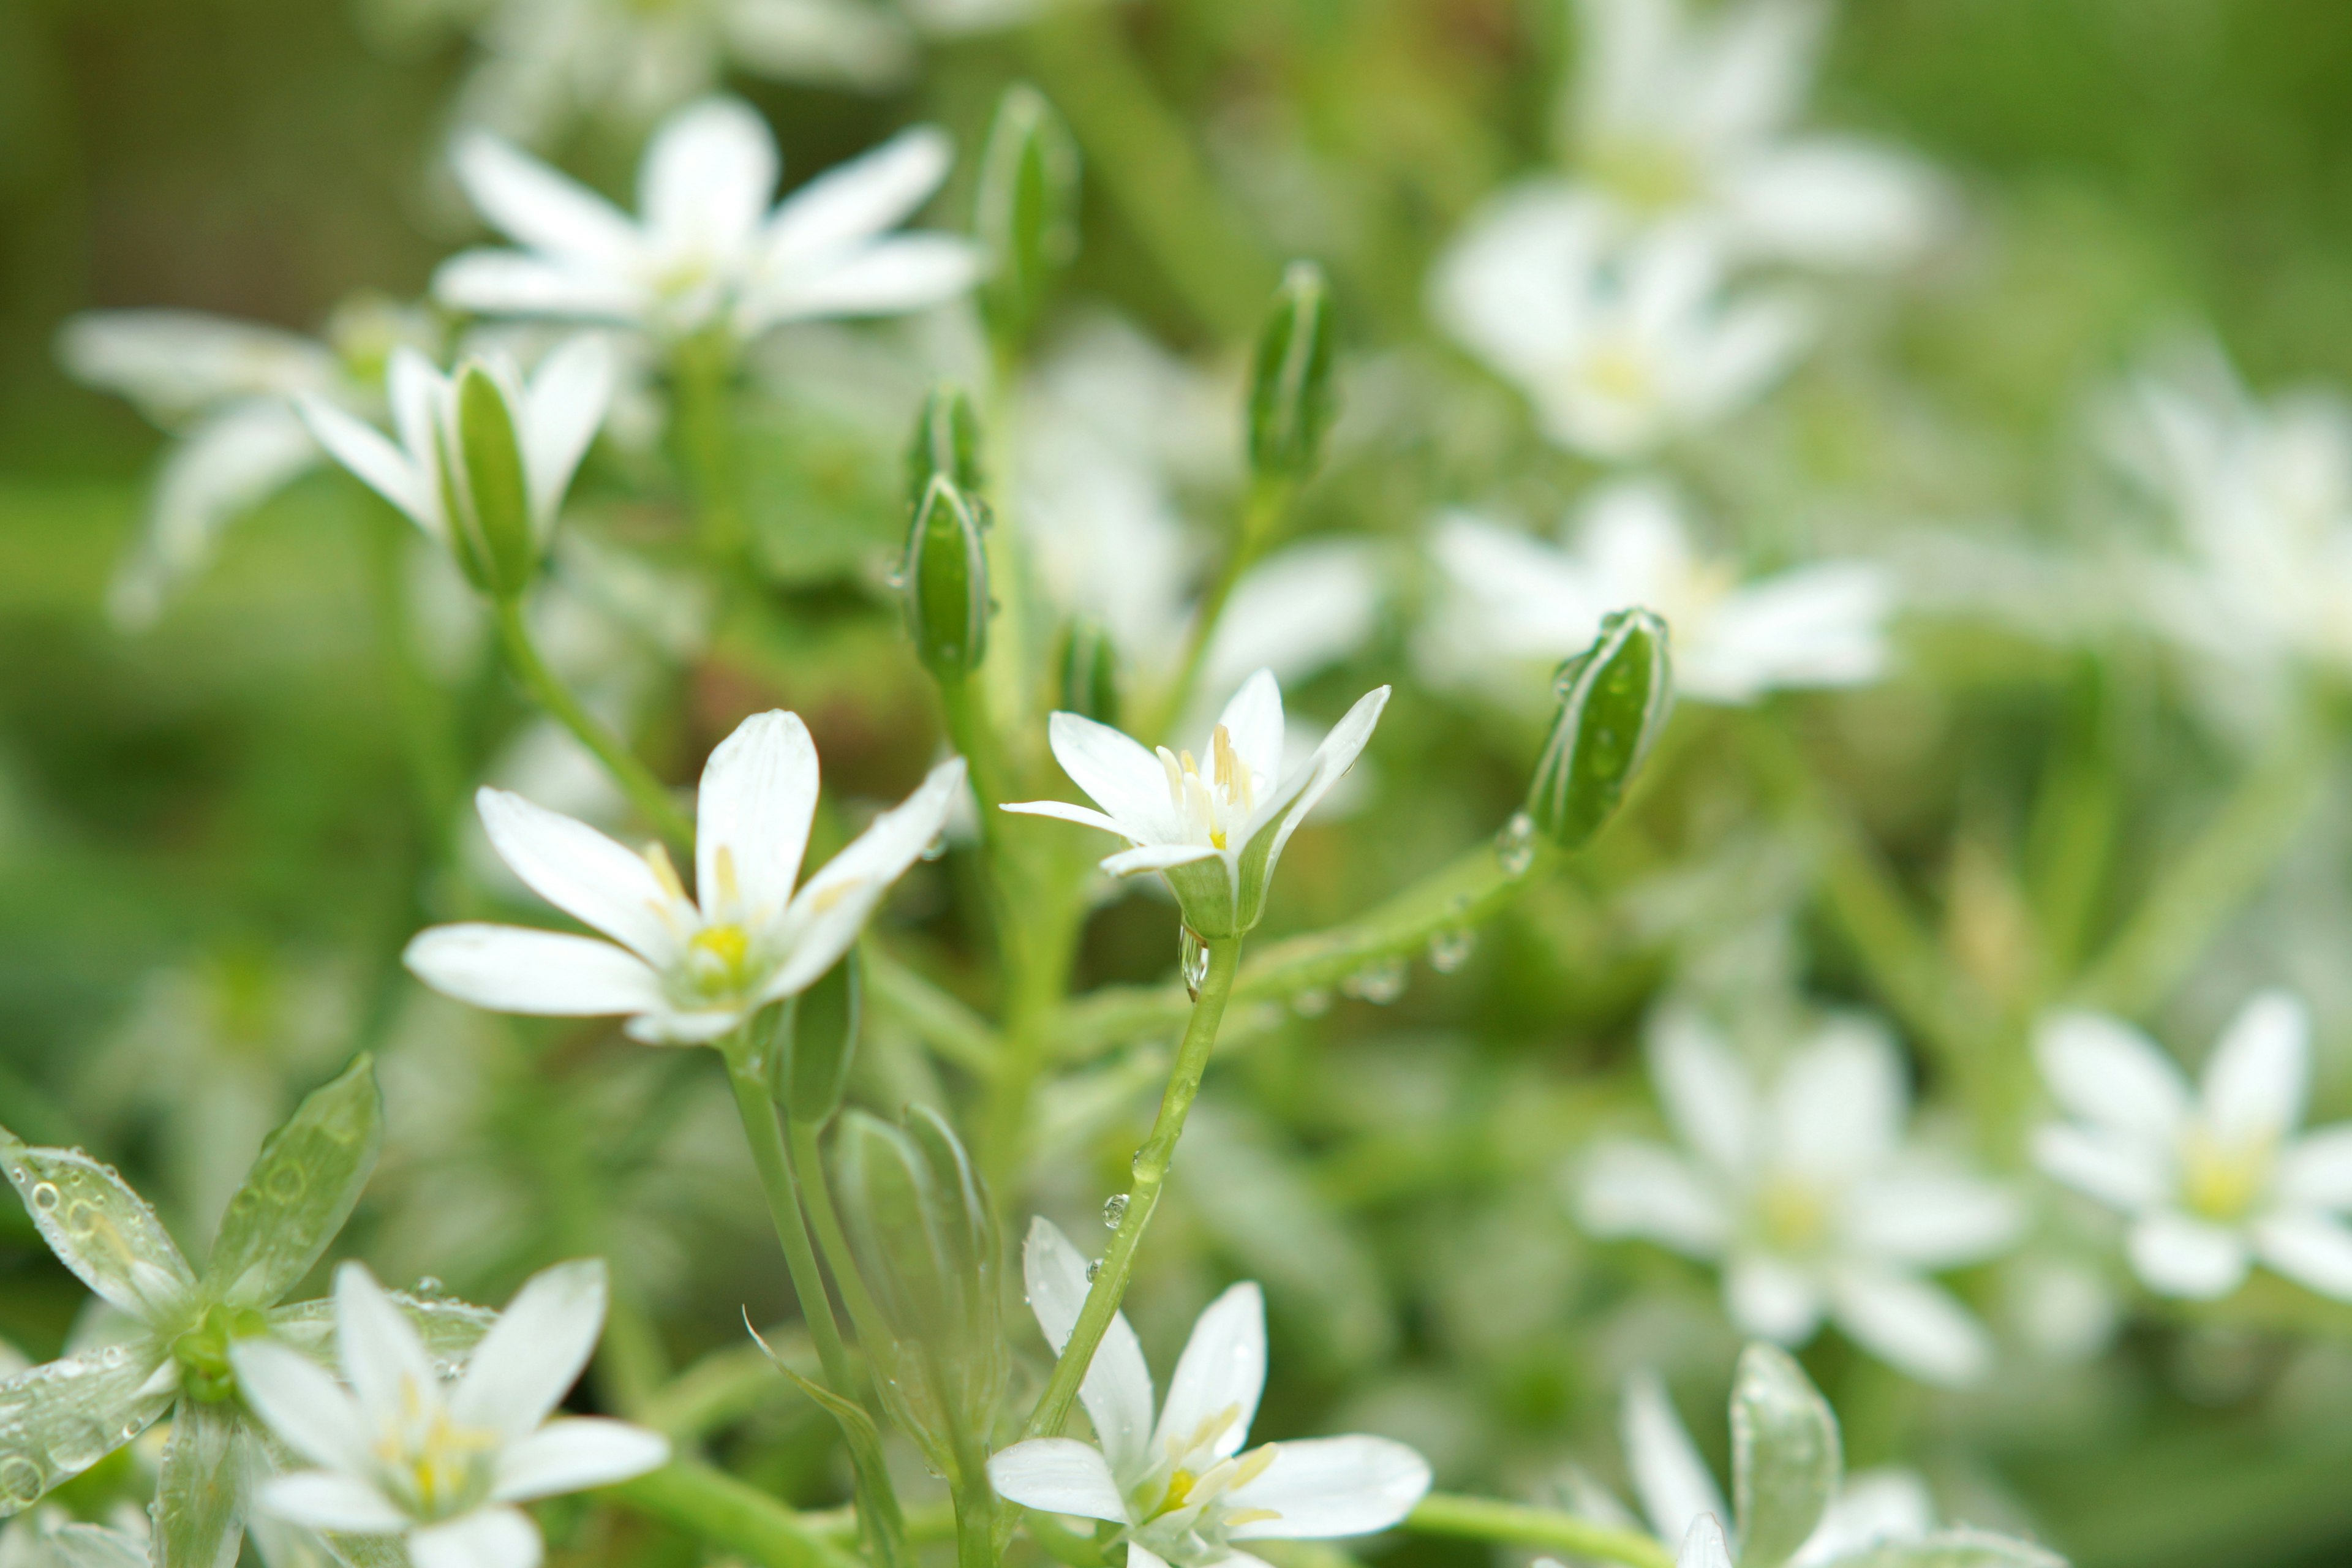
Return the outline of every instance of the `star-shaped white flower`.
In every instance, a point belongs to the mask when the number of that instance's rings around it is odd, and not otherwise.
[[[2168,1055],[2144,1035],[2116,1019],[2091,1014],[2061,1015],[2043,1026],[2037,1047],[2045,1082],[2070,1121],[2044,1126],[2035,1134],[2034,1156],[2046,1173],[2130,1216],[2127,1253],[2136,1274],[2151,1289],[2166,1295],[2210,1300],[2239,1288],[2256,1260],[2324,1295],[2352,1301],[2352,1122],[2299,1136],[2309,1078],[2309,1021],[2299,1000],[2274,991],[2252,998],[2224,1034],[2195,1089]]]
[[[1154,1388],[1137,1338],[1122,1314],[1114,1318],[1090,1364],[1079,1395],[1097,1434],[1095,1445],[1066,1438],[1033,1439],[1008,1447],[989,1460],[990,1479],[1008,1500],[1045,1511],[1103,1520],[1122,1528],[1131,1568],[1261,1568],[1261,1560],[1234,1544],[1255,1539],[1321,1539],[1370,1533],[1400,1522],[1429,1489],[1432,1473],[1420,1454],[1391,1439],[1355,1436],[1269,1444],[1244,1451],[1265,1377],[1266,1348],[1263,1300],[1256,1285],[1234,1286],[1205,1309],[1192,1331],[1155,1424]],[[1048,1342],[1058,1349],[1068,1342],[1088,1291],[1086,1261],[1056,1227],[1035,1219],[1024,1249],[1028,1298]]]
[[[543,1555],[540,1531],[518,1502],[607,1485],[656,1468],[668,1460],[668,1443],[658,1435],[611,1419],[550,1416],[584,1368],[601,1331],[606,1300],[603,1264],[591,1260],[559,1265],[529,1280],[475,1351],[453,1388],[445,1386],[423,1342],[362,1264],[345,1262],[336,1278],[336,1345],[346,1388],[303,1355],[268,1339],[240,1341],[230,1352],[243,1398],[286,1444],[320,1468],[268,1479],[258,1489],[258,1506],[276,1516],[315,1530],[362,1535],[402,1535],[415,1568],[534,1568]]]
[[[1685,0],[1580,0],[1580,71],[1567,107],[1571,150],[1579,171],[1629,221],[1701,221],[1741,257],[1853,268],[1892,266],[1919,253],[1938,226],[1946,202],[1933,174],[1916,158],[1849,136],[1790,133],[1819,52],[1823,7],[1813,0],[1742,0],[1701,20]]]
[[[1549,184],[1507,194],[1475,214],[1433,274],[1430,310],[1440,326],[1529,399],[1545,437],[1566,449],[1607,462],[1636,458],[1706,429],[1747,407],[1788,370],[1813,336],[1812,312],[1787,289],[1725,289],[1725,256],[1702,229],[1687,225],[1664,226],[1624,241],[1608,207],[1587,192]]]
[[[452,307],[489,315],[548,316],[625,323],[667,338],[720,322],[745,338],[785,321],[900,313],[940,303],[965,292],[979,274],[979,248],[950,234],[892,233],[945,179],[952,157],[946,134],[930,126],[909,130],[871,153],[821,174],[770,210],[781,166],[772,133],[748,104],[717,97],[689,104],[662,122],[648,146],[639,175],[641,217],[633,220],[604,198],[485,132],[464,136],[455,155],[458,178],[482,216],[525,248],[469,250],[446,262],[434,278],[435,296]]]
[[[1926,1381],[1963,1384],[1988,1370],[1992,1346],[1981,1325],[1923,1273],[1983,1260],[2008,1247],[2021,1219],[2009,1194],[1903,1143],[1908,1108],[1904,1067],[1895,1045],[1877,1026],[1851,1018],[1832,1023],[1790,1057],[1768,1090],[1709,1026],[1688,1010],[1668,1009],[1656,1017],[1649,1037],[1652,1076],[1668,1120],[1695,1158],[1647,1142],[1611,1140],[1594,1150],[1580,1173],[1575,1194],[1584,1226],[1600,1237],[1641,1237],[1722,1267],[1727,1310],[1741,1331],[1794,1347],[1811,1339],[1826,1316],[1871,1352]]]
[[[1257,924],[1277,860],[1299,822],[1354,763],[1370,739],[1391,689],[1381,686],[1359,700],[1305,763],[1283,773],[1285,721],[1279,688],[1271,672],[1261,669],[1245,681],[1213,726],[1202,754],[1146,747],[1115,729],[1067,711],[1051,715],[1048,737],[1056,760],[1100,810],[1055,802],[1006,804],[1007,811],[1059,818],[1118,834],[1134,846],[1100,862],[1115,877],[1156,871],[1165,876],[1193,933],[1208,939],[1238,935]]]
[[[630,1016],[630,1036],[651,1044],[702,1044],[731,1032],[761,1007],[803,990],[838,962],[889,888],[938,837],[964,782],[961,757],[936,766],[908,801],[885,813],[794,892],[819,789],[818,756],[798,716],[777,710],[750,718],[711,753],[699,784],[695,899],[690,899],[659,845],[638,855],[589,826],[499,790],[481,789],[477,801],[493,846],[518,876],[542,897],[613,940],[478,923],[432,928],[410,942],[404,962],[426,984],[457,999],[496,1011],[560,1016]]]
[[[329,454],[437,541],[457,547],[463,516],[452,518],[450,503],[469,510],[471,488],[459,460],[457,377],[443,373],[414,350],[402,348],[392,355],[387,387],[396,441],[336,405],[310,396],[299,400],[301,416]],[[552,535],[564,495],[611,403],[614,371],[609,348],[593,335],[581,335],[551,352],[527,382],[512,358],[498,354],[480,362],[503,395],[518,444],[530,523],[541,552]]]
[[[1446,589],[1423,648],[1435,674],[1449,677],[1506,676],[1524,687],[1522,663],[1553,664],[1591,646],[1607,612],[1638,605],[1660,613],[1671,629],[1676,696],[1719,703],[1748,703],[1773,689],[1846,687],[1877,679],[1888,659],[1885,626],[1895,605],[1891,575],[1873,564],[1841,561],[1795,568],[1743,584],[1729,563],[1696,554],[1674,494],[1654,482],[1628,481],[1604,488],[1570,517],[1559,546],[1467,513],[1449,513],[1437,526],[1431,545]]]

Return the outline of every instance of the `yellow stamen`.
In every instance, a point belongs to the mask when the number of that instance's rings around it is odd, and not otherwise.
[[[708,955],[723,966],[730,975],[740,973],[748,956],[749,942],[747,934],[740,925],[730,923],[706,927],[692,937],[688,946],[698,953]]]
[[[2190,1130],[2183,1150],[2183,1199],[2191,1211],[2210,1220],[2226,1223],[2242,1218],[2268,1187],[2273,1167],[2273,1141],[2263,1137],[2242,1143],[2229,1143],[2200,1127]]]
[[[685,900],[686,895],[682,883],[665,846],[657,841],[646,846],[643,855],[657,883],[665,893],[673,900]]]
[[[722,846],[718,848],[714,857],[713,874],[719,908],[732,910],[740,910],[740,889],[734,858],[730,847]],[[706,896],[710,896],[712,889],[704,889]]]

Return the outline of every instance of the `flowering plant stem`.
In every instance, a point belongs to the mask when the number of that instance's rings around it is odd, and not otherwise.
[[[857,1559],[833,1542],[816,1521],[725,1472],[698,1461],[678,1458],[664,1468],[612,1488],[609,1495],[637,1512],[694,1531],[710,1542],[740,1552],[763,1568],[861,1568]]]
[[[737,363],[734,343],[723,329],[714,329],[681,342],[674,352],[671,368],[676,407],[677,458],[691,486],[703,552],[715,566],[729,566],[749,545],[749,527],[740,504],[731,416],[731,388]]]
[[[826,1389],[844,1405],[857,1406],[856,1386],[804,1216],[800,1184],[770,1092],[765,1065],[750,1025],[729,1038],[722,1048],[740,1115],[805,1322],[817,1350]],[[862,1436],[856,1422],[845,1418],[842,1424],[853,1466],[859,1521],[876,1568],[899,1568],[911,1561],[905,1542],[903,1518],[868,1423]]]
[[[535,702],[572,733],[600,762],[639,811],[662,837],[689,852],[694,843],[694,827],[652,773],[580,703],[546,666],[533,642],[519,599],[499,600],[496,612],[501,640],[510,667]]]
[[[1424,1498],[1403,1521],[1403,1528],[1425,1533],[1536,1547],[1571,1554],[1577,1558],[1622,1564],[1627,1568],[1672,1568],[1675,1553],[1654,1538],[1638,1531],[1609,1526],[1565,1511],[1455,1494],[1433,1493]]]
[[[1095,1273],[1082,1310],[1045,1390],[1024,1430],[1024,1438],[1058,1436],[1102,1338],[1118,1310],[1132,1272],[1136,1254],[1160,1197],[1192,1105],[1198,1093],[1238,971],[1242,938],[1235,936],[1206,941],[1208,963],[1153,1126],[1132,1163],[1133,1181],[1116,1235]]]
[[[1278,530],[1297,487],[1288,479],[1255,478],[1242,510],[1237,535],[1193,616],[1181,660],[1150,732],[1165,738],[1171,727],[1182,721],[1193,699],[1213,636],[1233,590]]]

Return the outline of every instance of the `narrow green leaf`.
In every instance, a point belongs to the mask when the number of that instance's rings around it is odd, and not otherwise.
[[[784,1049],[771,1054],[782,1059],[786,1069],[776,1097],[782,1109],[796,1122],[821,1126],[831,1120],[843,1103],[856,1052],[862,1016],[862,969],[855,948],[841,962],[790,1003],[779,1023],[779,1031],[789,1031]]]
[[[177,1382],[159,1343],[151,1340],[97,1348],[36,1367],[0,1385],[0,1516],[15,1514],[131,1439],[165,1411],[177,1396]]]
[[[203,1278],[208,1295],[228,1305],[265,1307],[275,1302],[309,1273],[346,1222],[363,1188],[381,1149],[384,1118],[371,1058],[363,1054],[347,1071],[307,1098],[290,1119],[268,1139],[241,1188],[229,1205]]]
[[[78,1151],[28,1146],[0,1128],[0,1163],[43,1237],[59,1259],[106,1301],[166,1336],[184,1326],[193,1309],[195,1278],[153,1211],[115,1172]]]
[[[2034,1543],[1983,1531],[1954,1530],[1907,1542],[1885,1542],[1833,1561],[1825,1568],[2066,1568],[2066,1559]]]
[[[1839,1433],[1833,1413],[1791,1357],[1776,1347],[1759,1342],[1748,1345],[1740,1357],[1730,1406],[1736,1513],[1738,1521],[1738,1562],[1745,1568],[1779,1568],[1811,1537],[1839,1485],[1843,1468]]]
[[[525,590],[539,563],[540,543],[531,510],[519,433],[507,392],[482,364],[467,363],[456,375],[456,448],[462,467],[450,477],[464,511],[449,520],[461,549],[478,551],[480,576],[500,598],[515,598]]]
[[[243,1524],[252,1478],[253,1445],[243,1430],[244,1419],[234,1404],[183,1401],[173,1420],[152,1512],[154,1527],[152,1553],[154,1568],[233,1568],[244,1539]]]

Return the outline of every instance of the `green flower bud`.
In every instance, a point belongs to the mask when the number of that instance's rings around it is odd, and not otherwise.
[[[539,542],[532,523],[524,462],[508,392],[482,363],[468,362],[456,374],[449,405],[449,426],[441,432],[439,475],[452,546],[466,574],[481,590],[503,600],[520,596],[540,563]]]
[[[935,1469],[953,1479],[982,1460],[1010,1370],[1003,1314],[1000,1242],[991,1200],[975,1165],[946,1121],[928,1108],[913,1107],[895,1126],[861,1110],[845,1114],[835,1150],[836,1175],[851,1250],[889,1331],[887,1342],[866,1346],[883,1374],[878,1380],[893,1415],[920,1446]]]
[[[1083,618],[1069,623],[1062,637],[1058,660],[1061,709],[1116,727],[1118,721],[1119,702],[1118,661],[1115,647],[1097,622]]]
[[[1337,405],[1331,384],[1333,343],[1328,284],[1319,266],[1303,261],[1290,265],[1256,346],[1248,408],[1248,450],[1253,471],[1259,479],[1303,479],[1318,466]]]
[[[968,396],[958,387],[943,384],[934,387],[925,399],[908,453],[908,505],[919,509],[934,476],[945,475],[965,496],[976,500],[985,494],[980,422]]]
[[[988,622],[992,609],[979,509],[945,473],[932,475],[912,522],[901,579],[908,621],[920,662],[936,674],[962,674],[977,668],[984,659]]]
[[[1599,637],[1590,649],[1565,661],[1554,678],[1561,705],[1534,778],[1526,808],[1538,827],[1566,849],[1585,844],[1614,810],[1664,726],[1672,699],[1667,626],[1654,613],[1635,607],[1604,616]]]
[[[837,964],[805,990],[787,1001],[777,1024],[778,1044],[769,1058],[775,1073],[771,1084],[776,1102],[796,1122],[820,1126],[834,1118],[844,1100],[857,1046],[862,1009],[862,971],[855,948]]]
[[[977,235],[992,258],[992,272],[982,291],[982,307],[999,342],[1019,342],[1032,327],[1056,275],[1077,253],[1080,164],[1076,143],[1058,113],[1034,87],[1016,82],[1002,97],[982,153],[976,212]]]

